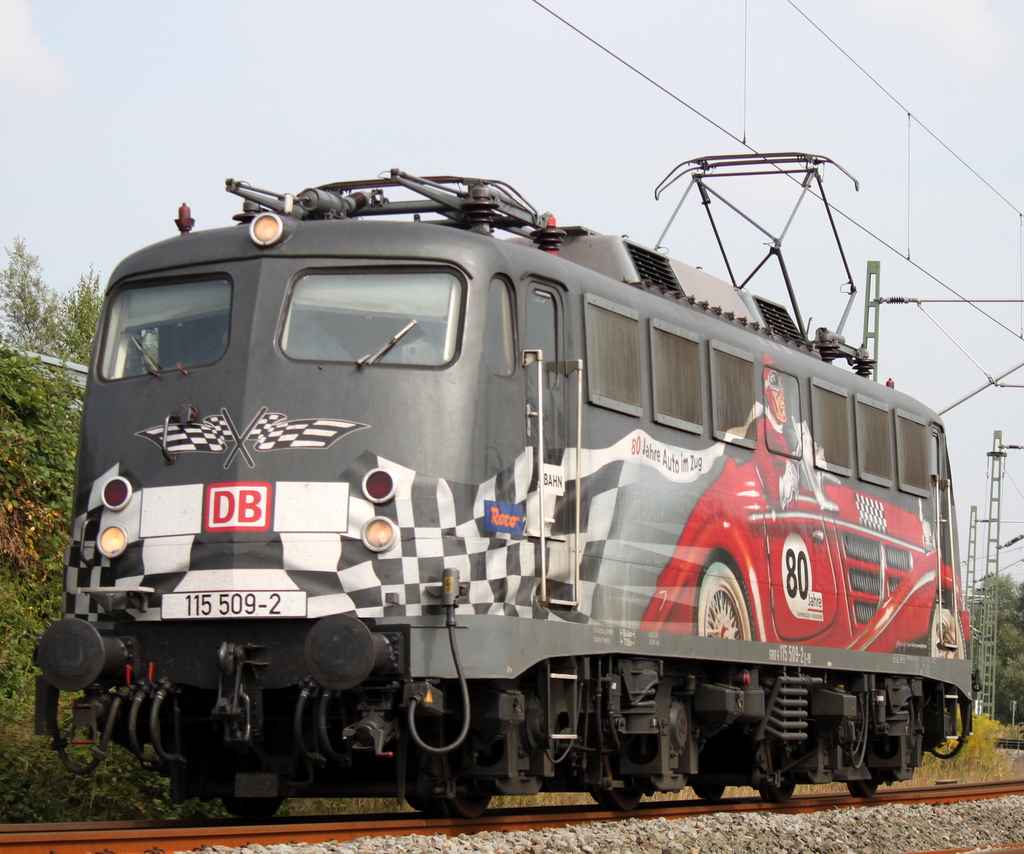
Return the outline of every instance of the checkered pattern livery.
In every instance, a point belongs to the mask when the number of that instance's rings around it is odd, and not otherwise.
[[[306,591],[309,618],[351,611],[362,617],[440,615],[439,589],[444,568],[455,568],[468,593],[461,598],[460,613],[637,624],[656,587],[658,575],[670,559],[684,523],[677,502],[661,501],[635,466],[616,459],[584,478],[583,532],[578,609],[539,608],[539,539],[484,529],[485,501],[527,506],[533,484],[533,455],[528,450],[507,468],[480,485],[462,484],[427,476],[370,453],[363,454],[341,476],[340,481],[358,485],[367,472],[380,466],[393,474],[400,485],[393,500],[382,507],[369,503],[354,486],[349,497],[347,534],[272,532],[263,543],[237,543],[225,551],[223,534],[189,533],[140,539],[129,524],[129,549],[118,560],[117,578],[109,564],[82,535],[87,529],[98,530],[104,513],[97,488],[93,489],[89,510],[78,519],[67,557],[67,613],[94,620],[109,619],[80,588],[121,585],[151,587],[159,594],[176,591],[186,580],[189,590],[213,590],[224,569],[261,573],[274,588]],[[548,541],[548,597],[556,600],[572,597],[573,538],[554,535]],[[388,515],[400,533],[395,546],[380,555],[369,552],[358,537],[363,525],[375,515]],[[261,442],[287,442],[298,422],[270,422],[261,427]],[[576,489],[571,481],[554,511],[562,519]],[[294,434],[321,429],[324,420],[304,420]],[[159,607],[144,613],[130,612],[138,620],[159,619]],[[97,485],[117,473],[116,467],[102,476]]]
[[[862,525],[884,533],[887,529],[885,516],[884,505],[879,501],[857,493],[856,502],[859,518]]]

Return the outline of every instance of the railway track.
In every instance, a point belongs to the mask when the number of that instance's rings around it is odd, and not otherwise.
[[[881,792],[869,801],[838,793],[815,793],[799,795],[786,804],[768,804],[757,798],[733,798],[714,804],[696,800],[643,802],[633,813],[626,814],[572,806],[491,810],[476,820],[440,819],[414,814],[275,819],[258,825],[239,820],[194,822],[97,822],[87,823],[0,825],[0,854],[88,854],[102,851],[108,854],[158,854],[216,845],[237,848],[253,842],[264,846],[294,842],[346,841],[365,836],[457,834],[491,831],[527,830],[630,818],[684,818],[718,812],[764,812],[797,813],[857,806],[889,804],[937,804],[1024,794],[1024,779],[1007,781],[893,789]],[[1020,846],[999,848],[1001,854],[1024,854],[1024,839]]]

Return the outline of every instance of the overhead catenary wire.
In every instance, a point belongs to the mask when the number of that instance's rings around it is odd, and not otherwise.
[[[1021,210],[1010,201],[965,160],[923,123],[900,101],[890,92],[805,13],[799,8],[793,0],[787,0],[790,6],[799,14],[895,104],[911,119],[936,142],[989,189],[1020,216],[1024,215]]]
[[[538,0],[530,0],[534,5],[546,12],[622,65],[630,70],[752,153],[757,154],[761,153],[747,142],[745,138],[741,138],[713,120],[676,94]],[[905,254],[870,229],[830,202],[831,209],[847,222],[903,260],[931,280],[976,310],[984,317],[1009,333],[1019,340],[1024,339],[1024,320],[1020,332],[1016,332],[987,312],[947,283],[909,257],[909,251]],[[791,0],[787,0],[803,17],[901,108],[909,116],[913,116],[910,112],[796,6]],[[919,125],[953,156],[1006,203],[1017,210],[1011,203],[974,169],[944,143],[928,128],[915,119]],[[820,199],[817,194],[811,191],[814,196]]]
[[[624,59],[538,0],[530,0],[537,6],[558,20],[617,61],[654,86],[674,100],[753,153],[758,153],[741,138],[720,125],[695,107],[660,84],[652,78]]]

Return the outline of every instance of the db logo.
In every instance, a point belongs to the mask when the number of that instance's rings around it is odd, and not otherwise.
[[[207,531],[264,531],[270,529],[271,496],[272,492],[270,483],[239,482],[214,484],[208,486],[206,494],[205,527]]]

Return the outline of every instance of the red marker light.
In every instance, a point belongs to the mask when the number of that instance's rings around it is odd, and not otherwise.
[[[116,476],[104,484],[102,491],[102,501],[107,508],[113,511],[118,511],[124,509],[130,501],[133,493],[133,487],[127,479],[121,476]]]
[[[369,471],[365,476],[362,483],[362,490],[367,499],[378,504],[384,503],[392,499],[397,489],[397,483],[392,473],[379,468]]]

